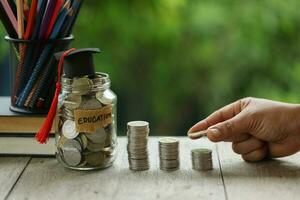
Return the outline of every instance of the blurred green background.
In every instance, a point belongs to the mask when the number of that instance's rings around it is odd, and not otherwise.
[[[300,102],[300,4],[300,0],[256,0],[246,1],[224,0],[215,1],[209,0],[150,0],[146,1],[134,0],[111,0],[96,1],[86,0],[83,6],[73,32],[77,40],[71,46],[78,47],[100,47],[104,52],[96,57],[97,70],[111,74],[112,88],[118,96],[118,123],[120,131],[124,133],[127,121],[134,120],[146,120],[151,123],[151,135],[185,135],[189,127],[218,108],[237,99],[247,96],[253,96],[289,102]],[[8,46],[3,39],[0,45],[0,63],[7,55]],[[0,37],[4,37],[5,33],[1,25],[0,32]],[[1,89],[7,86],[3,83]]]

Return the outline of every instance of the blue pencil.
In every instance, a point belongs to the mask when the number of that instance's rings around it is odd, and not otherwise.
[[[44,12],[46,8],[47,4],[47,0],[39,0],[38,3],[38,12],[36,16],[36,20],[34,32],[31,39],[38,39],[39,32],[40,28],[43,18]]]
[[[60,31],[65,20],[67,15],[68,15],[68,11],[67,9],[63,9],[61,13],[59,15],[57,20],[55,24],[52,32],[50,36],[50,39],[55,39]],[[43,84],[40,84],[34,94],[30,103],[30,107],[34,107],[43,88]],[[42,78],[41,79],[41,83],[44,83],[49,78],[49,74],[51,74],[52,65],[47,65],[45,71],[41,74]],[[50,46],[51,48],[52,44],[47,44],[47,47]],[[41,63],[45,63],[45,61],[41,61]],[[47,52],[47,54],[48,54],[52,52]],[[50,49],[48,48],[45,49]],[[46,59],[48,58],[47,56]],[[26,97],[27,99],[27,96]]]

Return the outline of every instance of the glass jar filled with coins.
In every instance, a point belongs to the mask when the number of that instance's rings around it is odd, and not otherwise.
[[[104,168],[111,166],[116,157],[117,140],[116,127],[116,109],[117,99],[115,94],[110,89],[110,80],[108,75],[103,73],[95,73],[94,75],[79,77],[81,78],[62,78],[62,91],[60,95],[56,119],[56,148],[57,146],[56,156],[60,163],[61,163],[68,168],[80,170],[88,170]]]

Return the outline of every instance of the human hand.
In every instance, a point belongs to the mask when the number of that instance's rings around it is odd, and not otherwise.
[[[247,161],[258,161],[262,160],[268,156],[273,157],[281,157],[293,154],[300,150],[300,106],[296,104],[289,104],[268,100],[248,97],[237,101],[222,108],[214,112],[210,116],[194,125],[188,132],[188,136],[192,139],[198,139],[202,134],[206,134],[209,140],[216,142],[224,141],[228,142],[232,142],[232,148],[234,152],[241,154],[243,159]]]

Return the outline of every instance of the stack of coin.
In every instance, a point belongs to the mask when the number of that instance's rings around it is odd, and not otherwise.
[[[127,131],[128,143],[127,148],[128,154],[129,168],[132,170],[138,171],[147,170],[149,169],[149,165],[148,152],[147,146],[149,131],[149,123],[144,121],[131,121],[133,122],[128,122],[127,127]]]
[[[179,140],[175,138],[166,137],[159,140],[159,151],[160,165],[160,169],[162,170],[169,171],[173,171],[179,169],[180,162],[179,161]]]
[[[212,154],[212,150],[204,148],[199,148],[197,149],[193,149],[191,152],[192,162],[192,166],[194,170],[209,170],[213,169]]]

